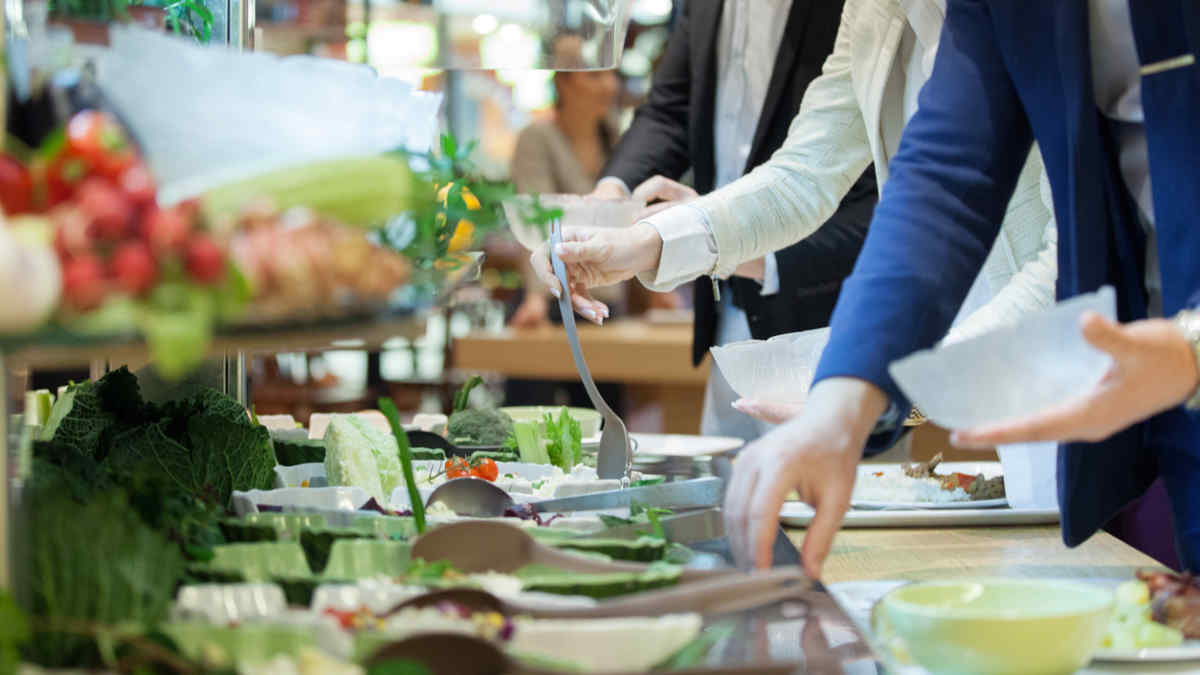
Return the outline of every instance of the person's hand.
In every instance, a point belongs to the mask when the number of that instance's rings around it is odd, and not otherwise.
[[[984,448],[1002,444],[1047,441],[1098,441],[1156,414],[1181,404],[1194,392],[1200,379],[1192,347],[1174,323],[1166,319],[1143,320],[1121,325],[1094,313],[1088,313],[1081,319],[1082,334],[1089,344],[1109,354],[1113,360],[1112,366],[1098,385],[1085,395],[1027,418],[952,432],[951,441],[964,448]]]
[[[615,181],[609,180],[601,180],[587,197],[599,199],[614,200],[629,198],[630,194],[627,189],[621,184]]]
[[[508,324],[515,328],[534,328],[549,325],[549,303],[541,292],[527,292],[524,298],[510,319]]]
[[[765,277],[765,257],[760,257],[753,260],[742,263],[735,269],[734,275],[751,279],[761,283]]]
[[[803,402],[770,402],[758,399],[740,398],[732,402],[732,407],[742,413],[764,422],[772,424],[782,424],[800,415],[803,409]]]
[[[699,197],[698,193],[692,188],[683,184],[661,175],[656,175],[646,180],[633,190],[632,197],[645,203],[656,202],[646,207],[635,216],[635,222],[641,220],[666,209],[695,199]]]
[[[570,285],[569,292],[573,307],[579,314],[596,323],[600,323],[610,315],[607,306],[591,297],[590,288],[611,285],[630,279],[639,273],[656,271],[663,242],[657,231],[648,223],[638,223],[630,227],[618,228],[572,227],[563,229],[562,240],[555,252],[564,263]],[[531,253],[531,266],[538,277],[557,298],[562,290],[551,265],[548,243],[544,243]]]
[[[831,378],[817,383],[811,390],[801,415],[768,433],[744,449],[735,459],[733,475],[726,493],[724,508],[726,529],[734,555],[739,563],[765,568],[771,564],[773,544],[777,534],[780,510],[789,492],[797,489],[802,500],[814,507],[815,514],[806,532],[801,550],[805,572],[817,579],[844,514],[848,510],[858,462],[871,430],[888,405],[885,394],[872,384],[854,378]]]

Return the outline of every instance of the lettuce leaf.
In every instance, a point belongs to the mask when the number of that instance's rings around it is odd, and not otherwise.
[[[582,439],[581,424],[569,415],[567,408],[563,407],[556,421],[551,414],[546,413],[544,419],[546,431],[546,435],[549,440],[546,450],[551,464],[560,467],[564,472],[569,473],[575,465],[582,461]]]

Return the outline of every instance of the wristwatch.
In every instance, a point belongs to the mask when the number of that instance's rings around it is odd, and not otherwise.
[[[1200,311],[1190,310],[1182,310],[1176,314],[1174,321],[1190,345],[1197,362],[1198,368],[1200,368]],[[1187,410],[1200,410],[1200,385],[1192,393],[1184,405]]]

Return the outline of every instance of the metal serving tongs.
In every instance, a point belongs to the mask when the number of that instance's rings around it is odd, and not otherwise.
[[[558,301],[563,323],[575,364],[584,386],[593,405],[603,416],[604,424],[597,453],[597,474],[600,479],[622,479],[627,477],[633,462],[633,452],[626,426],[607,404],[599,393],[584,358],[579,341],[565,266],[556,253],[557,246],[562,242],[561,221],[556,218],[550,223],[550,254],[553,269],[562,289]]]

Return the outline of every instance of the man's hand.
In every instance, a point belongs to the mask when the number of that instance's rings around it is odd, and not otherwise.
[[[766,568],[771,562],[773,543],[778,530],[779,512],[789,492],[794,489],[816,512],[804,538],[801,554],[806,572],[817,579],[844,515],[848,511],[858,463],[870,432],[888,404],[885,394],[874,385],[853,378],[832,378],[817,383],[812,389],[801,416],[770,432],[744,449],[735,459],[733,476],[726,493],[724,513],[732,550],[739,563]]]
[[[690,187],[661,175],[657,175],[646,180],[634,189],[632,197],[645,203],[656,202],[648,206],[636,215],[635,222],[641,220],[666,209],[695,199],[699,197],[698,193]]]
[[[1089,344],[1111,355],[1114,362],[1103,380],[1089,393],[1033,416],[1023,419],[954,432],[951,439],[956,445],[969,448],[984,448],[1002,444],[1047,441],[1098,441],[1147,418],[1181,404],[1194,392],[1200,380],[1193,351],[1182,333],[1169,319],[1143,320],[1121,325],[1094,313],[1088,313],[1081,320],[1081,330]]]
[[[761,283],[765,277],[765,257],[758,258],[741,264],[735,269],[734,275],[751,279]]]
[[[598,324],[610,315],[607,306],[591,297],[590,288],[611,285],[630,279],[639,273],[656,271],[663,243],[657,231],[648,223],[638,223],[629,228],[595,228],[589,227],[563,228],[563,241],[555,252],[564,262],[571,287],[569,291],[572,303],[577,313]],[[547,242],[531,253],[531,264],[539,279],[548,286],[556,298],[562,291],[551,264]]]
[[[769,402],[758,399],[739,398],[732,403],[732,407],[742,413],[764,422],[772,424],[782,424],[800,415],[804,404],[800,402]]]

